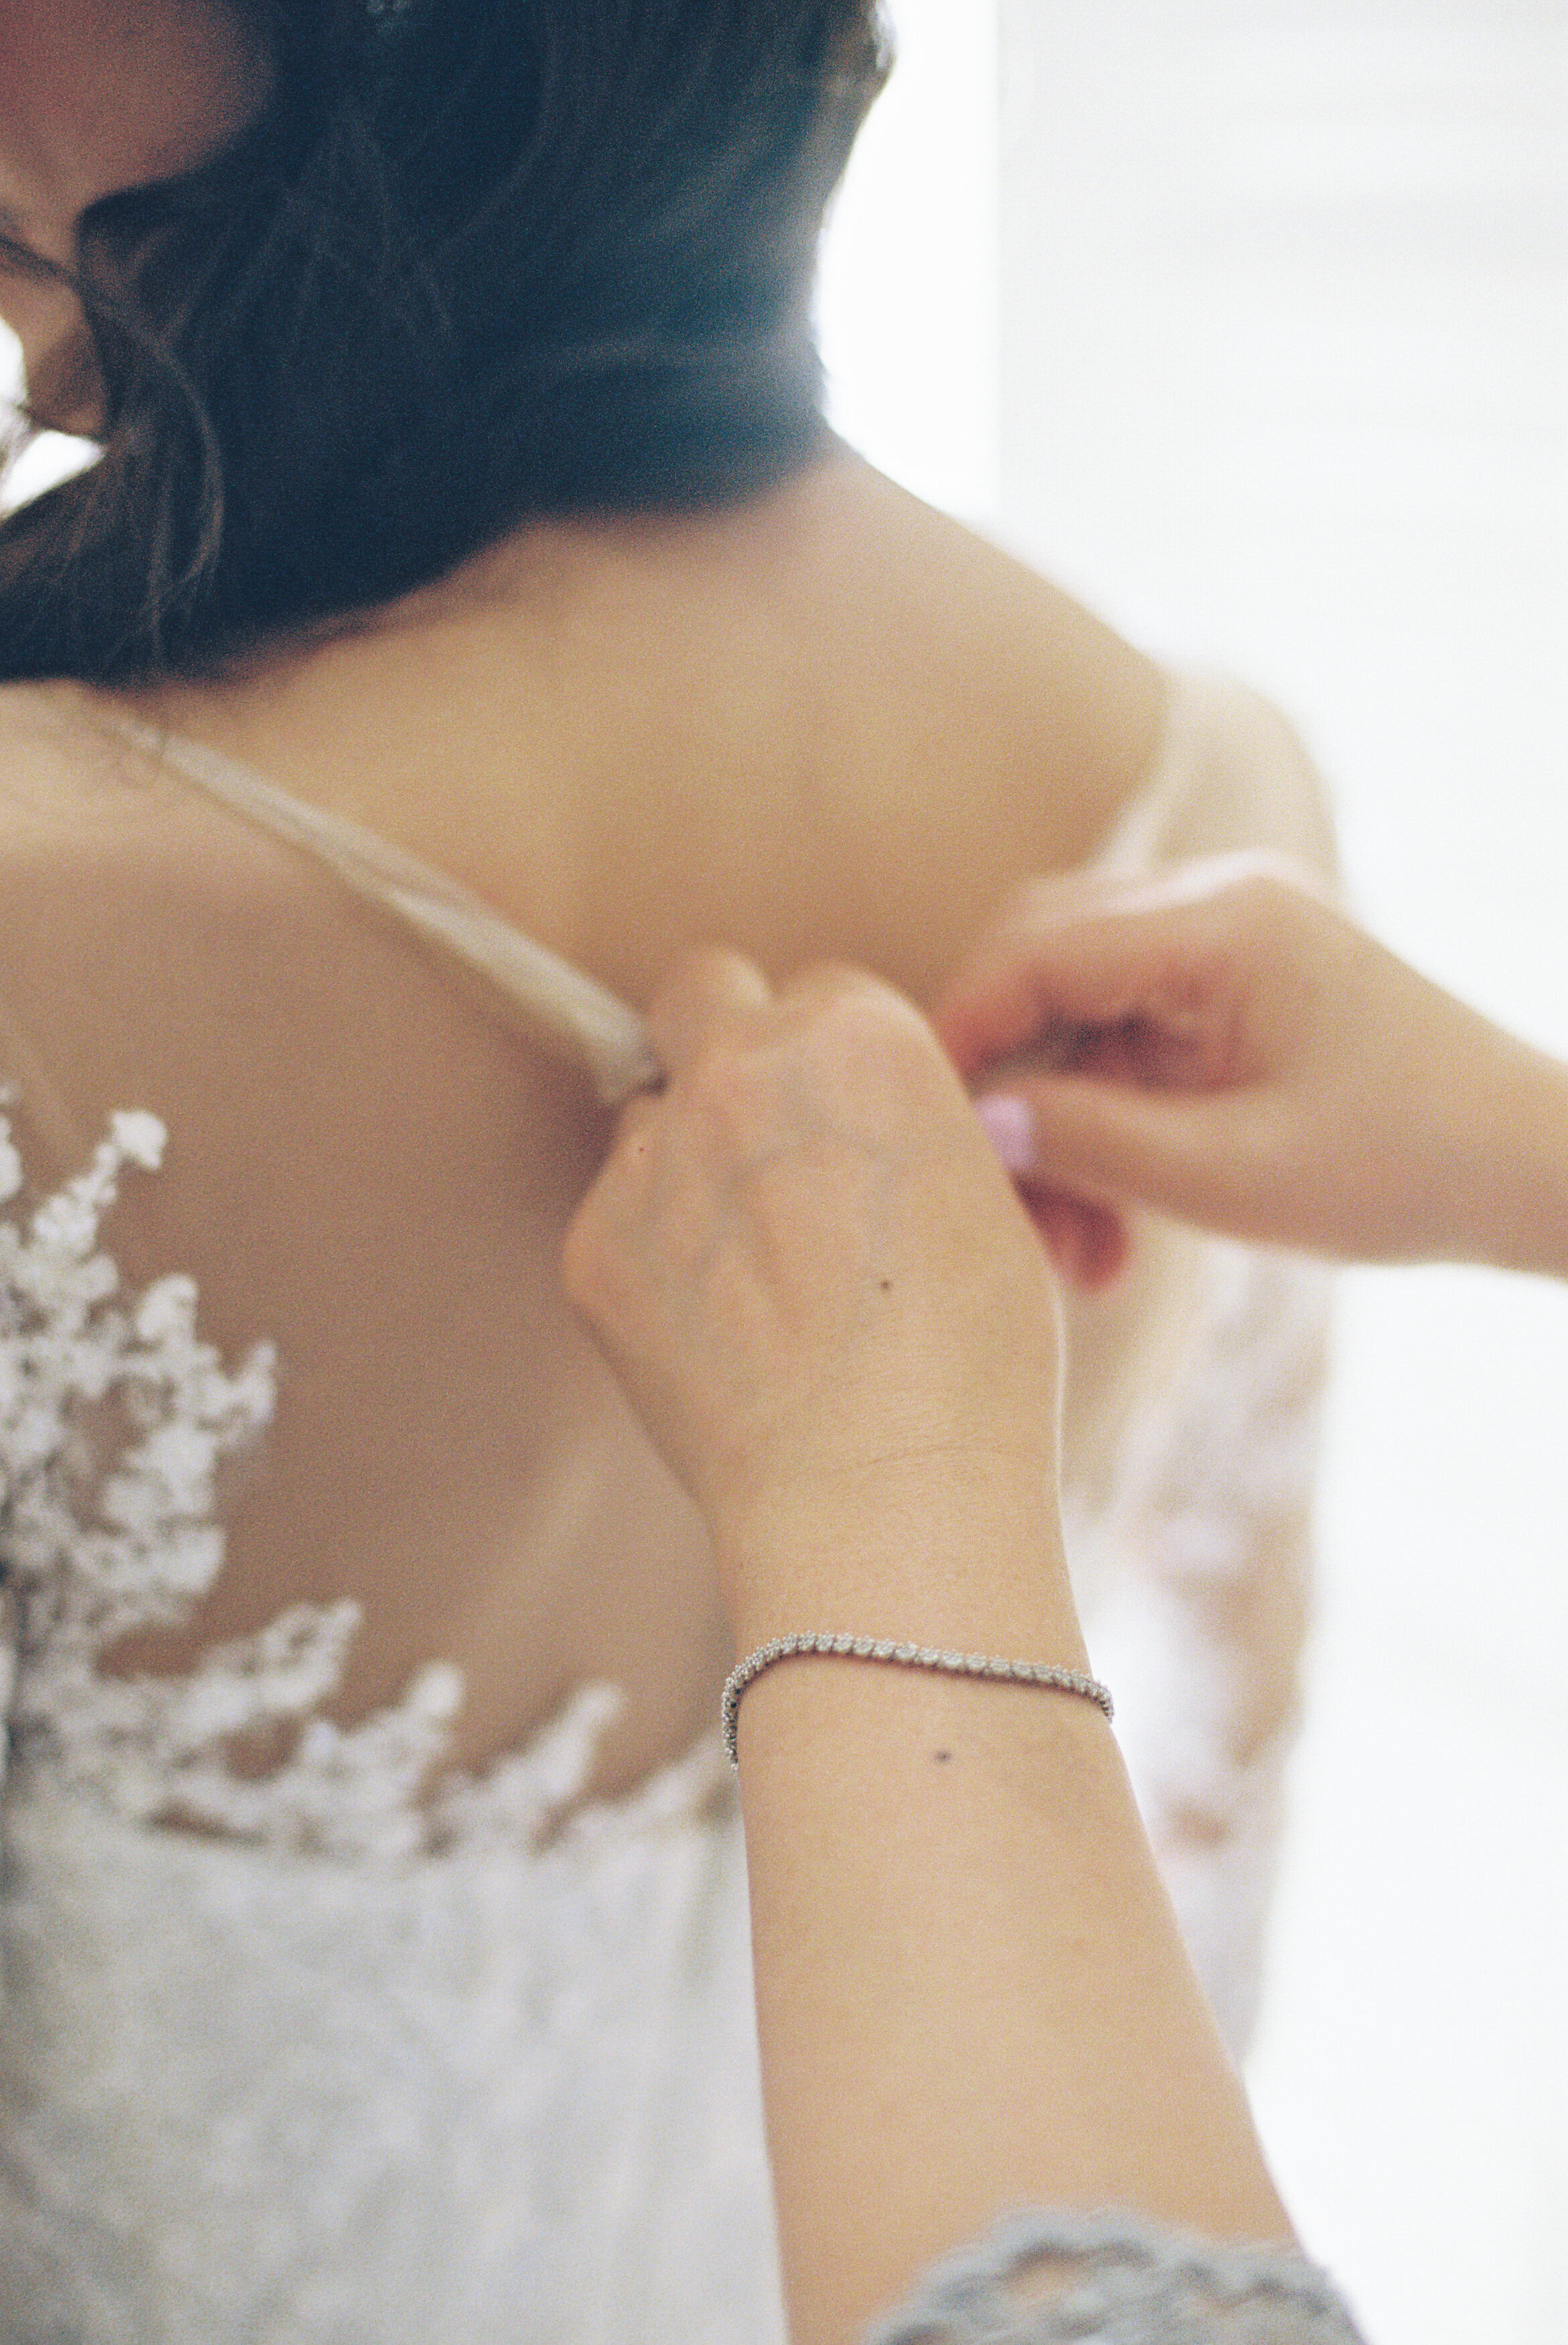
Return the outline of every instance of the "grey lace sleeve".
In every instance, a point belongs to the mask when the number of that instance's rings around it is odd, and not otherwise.
[[[946,2259],[928,2274],[904,2308],[869,2330],[864,2345],[1051,2345],[1071,2340],[1081,2345],[1367,2345],[1329,2276],[1296,2253],[1275,2247],[1224,2245],[1124,2213],[1041,2210],[1008,2216],[983,2242]]]

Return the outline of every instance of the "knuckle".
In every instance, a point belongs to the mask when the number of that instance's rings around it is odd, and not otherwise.
[[[845,986],[826,1006],[814,1038],[815,1055],[824,1072],[835,1079],[863,1077],[873,1071],[905,1071],[928,1056],[937,1056],[937,1047],[919,1012],[890,986],[866,977]]]

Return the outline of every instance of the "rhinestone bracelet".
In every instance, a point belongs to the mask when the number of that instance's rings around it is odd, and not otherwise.
[[[1109,1689],[1090,1674],[1056,1665],[1010,1660],[918,1646],[912,1643],[838,1633],[803,1632],[774,1638],[754,1650],[736,1666],[724,1684],[721,1706],[721,1725],[725,1751],[732,1767],[738,1766],[738,1713],[742,1695],[757,1677],[780,1660],[804,1654],[841,1656],[968,1676],[1048,1687],[1078,1695],[1097,1704],[1109,1722],[1115,1713]]]

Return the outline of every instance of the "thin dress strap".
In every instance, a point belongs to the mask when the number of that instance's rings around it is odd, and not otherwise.
[[[265,831],[327,864],[356,894],[391,911],[400,920],[481,976],[500,995],[529,1036],[588,1069],[604,1102],[613,1106],[663,1081],[642,1017],[620,999],[566,959],[521,932],[440,870],[341,816],[290,796],[241,763],[200,744],[128,719],[115,718],[115,729]]]

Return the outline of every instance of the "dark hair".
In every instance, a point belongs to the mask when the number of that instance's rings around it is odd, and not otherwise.
[[[437,577],[529,516],[698,505],[782,476],[821,445],[820,380],[808,310],[822,213],[887,64],[875,0],[249,0],[276,74],[266,112],[232,147],[178,180],[105,197],[82,219],[78,283],[106,388],[102,459],[0,523],[0,678],[73,675],[104,684],[213,671],[278,631],[353,613]],[[58,274],[1,238],[5,262]]]

